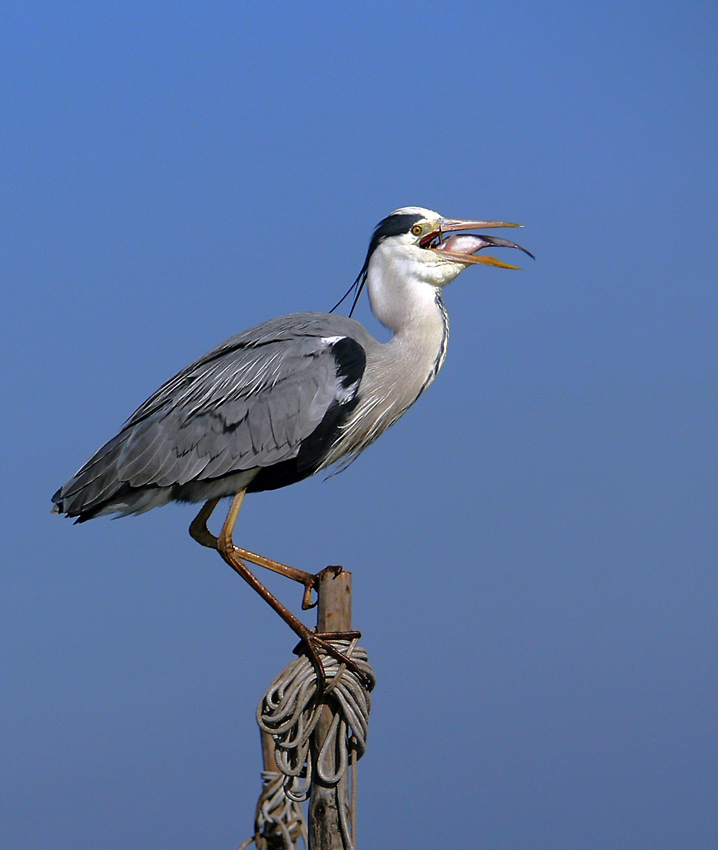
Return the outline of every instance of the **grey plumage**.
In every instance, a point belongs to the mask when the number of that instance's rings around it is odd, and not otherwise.
[[[172,377],[133,413],[116,437],[103,446],[53,497],[59,511],[83,520],[107,513],[137,513],[171,500],[192,501],[235,493],[239,482],[250,490],[271,489],[311,475],[320,465],[330,445],[311,446],[306,443],[327,419],[335,426],[342,422],[355,405],[365,362],[364,350],[374,341],[359,323],[349,318],[333,314],[305,313],[277,318],[235,335]],[[256,482],[262,470],[285,464],[281,473]]]
[[[356,320],[331,313],[301,313],[270,320],[227,340],[164,383],[53,497],[54,510],[82,521],[108,513],[138,513],[173,500],[192,502],[285,486],[338,462],[347,463],[396,421],[432,382],[444,360],[448,338],[448,317],[441,296],[442,289],[472,262],[513,267],[474,253],[489,244],[518,248],[514,243],[483,236],[443,237],[447,231],[508,225],[498,222],[469,222],[445,219],[433,211],[412,207],[393,212],[376,227],[357,285],[357,297],[366,282],[375,316],[395,335],[386,343],[377,342]]]

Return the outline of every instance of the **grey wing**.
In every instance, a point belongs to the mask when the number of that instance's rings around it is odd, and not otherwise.
[[[366,361],[363,346],[346,335],[325,336],[290,323],[273,328],[271,323],[235,337],[170,379],[132,415],[118,435],[106,445],[53,497],[59,511],[84,518],[119,510],[126,513],[146,509],[174,498],[194,500],[204,498],[200,484],[242,472],[267,468],[300,458],[305,468],[295,478],[310,474],[329,448],[331,436],[321,423],[341,421],[341,411],[353,407]],[[164,492],[163,500],[142,495],[149,487]],[[312,443],[311,457],[301,449]],[[309,439],[321,431],[324,440]]]

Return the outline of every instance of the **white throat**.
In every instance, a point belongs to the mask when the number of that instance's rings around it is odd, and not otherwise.
[[[360,390],[359,403],[324,465],[328,466],[343,456],[354,457],[396,421],[418,398],[433,381],[445,359],[449,333],[448,316],[441,296],[442,286],[455,278],[463,269],[460,265],[432,259],[425,261],[422,249],[394,245],[386,250],[382,244],[374,251],[368,267],[367,284],[372,311],[378,320],[394,334],[387,343],[377,343],[367,351],[367,366]]]
[[[367,285],[372,312],[383,325],[398,335],[413,335],[422,331],[431,335],[431,327],[442,328],[444,323],[442,310],[439,306],[443,287],[457,276],[463,269],[461,265],[434,258],[425,251],[414,246],[379,245],[372,256],[368,268]]]

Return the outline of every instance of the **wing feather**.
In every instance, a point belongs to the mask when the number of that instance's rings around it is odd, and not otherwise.
[[[348,391],[341,358],[333,352],[338,340],[348,341],[345,335],[337,335],[337,326],[352,328],[351,320],[325,314],[300,314],[269,322],[233,337],[173,377],[135,411],[115,438],[101,448],[54,497],[59,509],[82,517],[102,511],[103,504],[113,510],[113,495],[119,492],[128,513],[133,510],[130,489],[183,487],[245,471],[265,468],[297,458],[304,442],[316,433],[330,411],[351,401],[357,393],[365,360],[360,342],[349,340],[361,354],[357,378]],[[148,498],[137,493],[138,509],[146,509]],[[174,498],[185,498],[180,491],[172,490]]]

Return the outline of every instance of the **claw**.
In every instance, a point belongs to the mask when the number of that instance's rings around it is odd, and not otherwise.
[[[311,639],[301,640],[294,650],[294,654],[299,655],[306,652],[315,671],[317,679],[317,694],[320,695],[326,692],[327,687],[325,671],[319,654],[314,646]]]
[[[354,630],[341,632],[312,633],[306,638],[301,640],[295,647],[293,651],[296,656],[306,652],[317,674],[317,693],[321,695],[327,691],[326,674],[319,654],[316,649],[317,645],[338,662],[344,665],[358,676],[367,688],[371,688],[372,683],[363,670],[350,658],[332,645],[331,640],[342,639],[353,640],[361,637],[361,632]]]
[[[315,606],[317,602],[312,602],[311,597],[311,588],[305,587],[302,599],[301,608],[303,610],[309,610]]]
[[[307,581],[304,586],[304,591],[301,606],[302,610],[308,610],[315,607],[318,603],[318,600],[312,601],[311,598],[311,593],[313,589],[316,589],[317,580],[315,575],[312,581]]]

